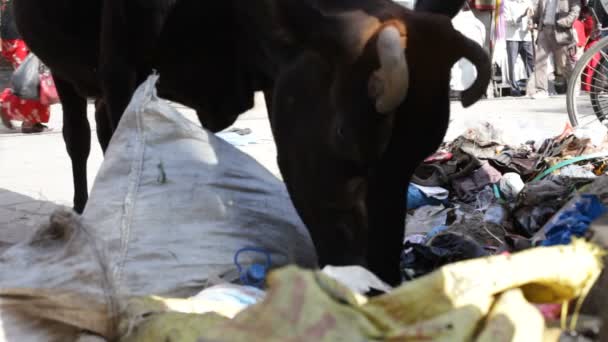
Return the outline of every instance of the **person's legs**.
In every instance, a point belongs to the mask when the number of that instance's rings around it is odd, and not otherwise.
[[[49,106],[43,105],[38,101],[21,99],[13,93],[11,89],[6,89],[0,96],[2,120],[5,125],[12,129],[12,125],[9,127],[6,122],[10,123],[10,120],[22,121],[22,133],[36,133],[48,130],[46,126],[41,123],[48,123],[50,116],[50,110]]]
[[[519,86],[515,77],[515,64],[517,59],[519,48],[519,43],[521,42],[515,41],[507,41],[506,44],[507,49],[508,65],[509,70],[508,71],[509,81],[511,89],[511,96],[520,96],[521,92]]]
[[[530,41],[524,41],[526,42],[521,42],[520,49],[520,54],[524,63],[526,71],[527,76],[529,79],[531,75],[534,71],[534,66],[535,62],[534,59],[533,43]]]
[[[515,41],[507,41],[507,58],[509,70],[509,84],[511,87],[511,96],[518,96],[522,94],[515,78],[515,63],[517,60],[517,53],[519,49],[519,42]]]
[[[562,77],[563,81],[566,85],[570,82],[570,78],[573,72],[575,64],[577,59],[576,54],[576,46],[560,46],[556,44],[554,48],[554,52],[556,67],[556,73]]]
[[[0,95],[0,117],[2,124],[6,127],[10,129],[13,129],[14,127],[11,121],[11,120],[15,119],[14,118],[10,116],[8,111],[5,105],[3,104],[7,103],[6,99],[11,95],[12,95],[12,92],[10,88],[6,88]]]
[[[579,57],[578,48],[576,45],[571,46],[563,48],[565,55],[564,76],[569,82]]]
[[[539,32],[538,42],[536,50],[536,56],[534,72],[534,80],[535,82],[534,93],[529,95],[533,95],[541,92],[548,93],[548,77],[547,73],[549,56],[551,52],[551,44],[549,34],[553,33],[551,29],[545,28]]]
[[[49,130],[47,126],[42,123],[48,123],[50,116],[50,110],[49,106],[43,105],[38,101],[27,101],[21,100],[19,107],[23,114],[22,133],[38,133]]]

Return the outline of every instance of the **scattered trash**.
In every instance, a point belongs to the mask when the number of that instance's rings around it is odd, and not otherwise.
[[[539,232],[533,239],[534,244],[539,243],[544,246],[551,246],[570,243],[573,237],[583,237],[587,231],[591,223],[606,212],[606,207],[602,204],[597,196],[589,194],[582,194],[577,196],[570,201],[558,212],[553,217]]]
[[[423,206],[428,206],[439,205],[446,202],[448,198],[449,192],[445,189],[438,187],[428,187],[417,185],[413,183],[408,187],[407,202],[407,209],[417,209]]]
[[[572,178],[582,178],[593,179],[597,178],[596,174],[593,171],[593,169],[590,169],[584,166],[576,165],[569,165],[559,170],[560,176]]]
[[[474,240],[464,235],[451,232],[437,234],[425,244],[414,244],[407,242],[404,246],[405,250],[402,259],[402,268],[406,280],[410,280],[427,274],[442,266],[459,261],[477,258],[490,255],[483,247],[478,245]]]
[[[585,237],[589,224],[599,217],[608,208],[608,155],[605,129],[575,130],[568,124],[558,136],[535,141],[527,141],[508,146],[504,133],[488,124],[475,125],[453,141],[443,144],[437,153],[428,158],[416,171],[411,186],[420,189],[419,185],[439,187],[448,194],[440,206],[431,207],[427,195],[417,208],[409,207],[406,222],[406,239],[402,256],[402,268],[404,279],[411,280],[457,260],[501,253],[513,253],[529,249],[539,245],[548,246],[569,244],[572,238]],[[453,245],[439,243],[448,236]]]
[[[513,213],[515,226],[518,228],[518,233],[529,238],[536,234],[551,217],[558,211],[561,206],[561,203],[557,201],[552,201],[536,206],[530,206],[519,208]]]
[[[449,191],[443,188],[439,187],[430,187],[419,185],[412,183],[413,186],[417,188],[428,198],[434,199],[440,202],[447,200],[449,196]]]
[[[477,193],[489,185],[495,184],[499,182],[502,176],[498,171],[486,162],[483,162],[481,167],[474,171],[471,175],[459,178],[453,180],[452,185],[457,196],[465,202],[470,201],[475,199]]]
[[[424,163],[428,163],[445,162],[450,160],[453,158],[453,154],[444,150],[445,151],[439,151],[424,160]]]
[[[524,189],[525,185],[520,175],[516,173],[510,172],[503,175],[500,181],[500,190],[503,195],[509,200],[513,200],[517,198],[523,189]]]
[[[226,130],[224,131],[228,133],[232,133],[232,132],[242,136],[247,135],[252,133],[252,130],[248,128],[244,128],[244,129],[234,127]]]
[[[406,220],[406,230],[407,234],[427,233],[435,227],[447,224],[449,214],[454,210],[443,206],[423,206],[416,210],[412,214],[408,214]]]
[[[484,222],[492,223],[498,225],[503,225],[506,220],[507,220],[508,214],[507,210],[503,206],[499,204],[494,204],[488,208],[485,212],[484,217]]]
[[[375,290],[384,293],[391,292],[392,288],[374,275],[374,274],[362,267],[358,266],[349,266],[343,267],[327,266],[322,269],[322,273],[338,281],[354,292],[363,295],[367,294]]]
[[[494,204],[496,200],[496,196],[494,191],[492,187],[488,186],[476,194],[475,202],[475,206],[476,210],[480,212],[484,212]]]
[[[422,244],[427,241],[428,235],[422,234],[418,233],[420,234],[411,234],[406,236],[404,240],[404,243],[408,243],[409,242],[413,244]],[[429,235],[436,230],[434,228]]]
[[[574,131],[574,135],[579,139],[589,139],[593,145],[598,146],[602,145],[606,140],[608,133],[607,127],[601,124],[596,124],[594,125],[588,125],[581,127],[576,128]]]
[[[416,187],[412,184],[410,184],[408,189],[407,196],[407,209],[417,209],[420,207],[427,205],[433,205],[432,201],[427,197],[424,194],[420,189]]]
[[[256,144],[260,139],[255,135],[251,129],[247,128],[243,129],[235,128],[230,129],[214,134],[234,146],[245,146],[251,144]]]
[[[206,304],[200,308],[198,313],[204,313],[199,311],[205,309],[209,312],[221,313],[223,317],[232,318],[239,312],[250,306],[255,304],[264,299],[265,292],[255,287],[245,286],[227,283],[224,283],[207,288],[191,298],[197,302]]]
[[[536,177],[534,180],[538,180],[542,179],[546,176],[564,167],[580,162],[589,161],[597,159],[603,159],[608,158],[608,151],[604,152],[599,152],[594,154],[581,156],[570,159],[565,160],[557,164],[546,170]]]

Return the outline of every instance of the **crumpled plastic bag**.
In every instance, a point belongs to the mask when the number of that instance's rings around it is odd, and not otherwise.
[[[501,179],[499,188],[500,186],[501,193],[505,196],[507,200],[511,200],[516,199],[523,189],[524,189],[525,185],[522,179],[519,174],[515,173],[505,173]]]
[[[550,246],[569,243],[573,237],[583,237],[589,228],[591,222],[600,217],[607,212],[606,207],[602,204],[597,196],[592,194],[579,194],[566,204],[533,238],[534,243],[539,242],[544,246]]]
[[[23,99],[35,100],[39,99],[40,93],[40,77],[39,70],[41,63],[37,56],[30,52],[23,62],[21,64],[13,73],[10,82],[14,94]]]
[[[598,124],[592,125],[588,125],[584,127],[578,127],[574,130],[574,134],[577,138],[582,139],[589,139],[593,145],[598,146],[605,142],[608,135],[608,131],[606,127],[602,124]]]
[[[576,190],[578,185],[589,181],[583,180],[577,180],[558,177],[553,177],[542,180],[528,183],[520,193],[518,200],[513,210],[514,223],[521,234],[530,237],[537,233],[549,220],[568,200]]]
[[[409,214],[407,216],[405,225],[407,234],[427,233],[436,227],[446,225],[449,216],[453,209],[442,206],[423,206]]]
[[[489,253],[473,239],[463,234],[449,232],[438,234],[425,244],[416,244],[407,242],[404,246],[404,252],[402,256],[401,266],[407,281],[430,273],[440,267],[448,264],[464,260],[472,259],[489,255]]]
[[[387,294],[369,299],[353,293],[344,286],[319,272],[302,271],[295,267],[288,267],[271,273],[268,280],[269,288],[265,299],[240,313],[232,320],[213,314],[198,315],[171,312],[151,313],[134,325],[129,316],[122,318],[123,342],[156,341],[170,340],[176,342],[216,341],[342,341],[386,340],[395,341],[495,341],[495,337],[508,341],[538,341],[553,330],[546,329],[542,316],[527,303],[558,303],[576,298],[591,286],[601,272],[603,251],[594,245],[576,239],[571,245],[533,249],[509,256],[495,256],[451,264],[429,275],[408,283]]]

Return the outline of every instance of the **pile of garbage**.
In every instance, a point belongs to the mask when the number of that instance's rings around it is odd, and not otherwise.
[[[341,272],[336,269],[309,271],[291,265],[273,272],[268,276],[266,289],[225,283],[209,287],[194,296],[186,298],[171,298],[154,295],[105,297],[72,289],[46,289],[42,288],[0,289],[0,309],[6,341],[121,341],[125,342],[156,341],[194,342],[199,341],[486,341],[558,341],[563,334],[561,329],[546,323],[543,311],[534,304],[575,302],[575,313],[601,272],[603,250],[578,238],[568,245],[533,249],[512,255],[503,255],[460,262],[443,267],[427,276],[407,283],[382,295],[370,298],[361,295],[361,281],[369,280],[372,288],[385,286],[362,268],[353,267]],[[575,318],[568,323],[575,325],[579,318]]]
[[[502,131],[485,122],[441,146],[439,151],[425,160],[416,171],[408,191],[407,206],[406,235],[402,257],[402,272],[404,281],[412,281],[451,263],[477,258],[523,251],[534,247],[567,245],[577,238],[590,239],[594,232],[589,228],[608,213],[608,177],[606,172],[608,163],[608,143],[605,127],[575,130],[569,124],[558,136],[517,144],[510,144],[504,141]],[[557,306],[552,314],[544,312],[546,318],[559,318],[561,308]],[[601,241],[605,248],[607,241]]]
[[[606,212],[606,202],[601,201],[608,189],[603,189],[608,162],[608,143],[606,129],[592,132],[573,129],[569,124],[560,135],[537,142],[533,141],[513,146],[503,141],[501,132],[490,124],[482,124],[468,130],[453,141],[444,143],[438,152],[427,159],[416,171],[409,188],[407,202],[406,237],[402,262],[404,280],[410,280],[431,272],[437,268],[452,262],[508,252],[516,252],[535,246],[549,246],[569,243],[572,237],[584,237],[591,222]]]

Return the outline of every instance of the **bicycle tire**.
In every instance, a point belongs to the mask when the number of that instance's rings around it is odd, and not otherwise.
[[[576,107],[576,103],[575,94],[577,90],[576,87],[581,84],[577,81],[582,78],[583,73],[585,69],[589,64],[597,53],[598,53],[603,49],[608,49],[608,36],[598,41],[598,42],[585,52],[577,62],[568,82],[567,97],[566,95],[568,116],[570,122],[573,127],[577,127],[579,125],[578,118],[578,111]]]
[[[606,85],[608,84],[608,73],[603,73],[594,77],[591,82],[591,89],[606,89]],[[602,111],[601,104],[601,100],[599,96],[596,92],[591,92],[590,97],[592,108],[596,115]],[[600,69],[608,70],[608,60],[605,59],[600,62]]]

